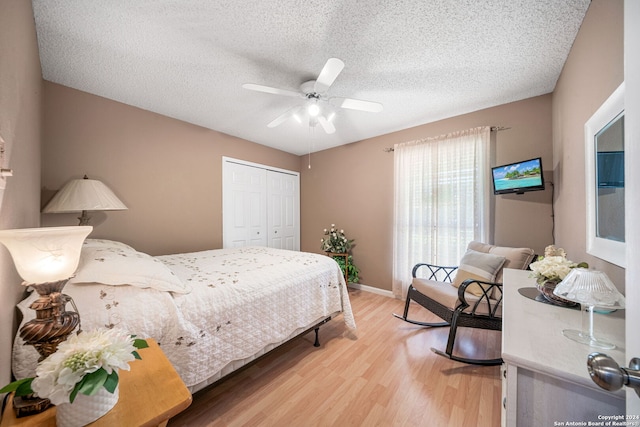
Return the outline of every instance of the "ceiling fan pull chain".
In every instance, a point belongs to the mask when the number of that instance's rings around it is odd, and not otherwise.
[[[312,141],[312,129],[314,129],[310,126],[309,126],[308,151],[308,169],[311,169],[311,159]]]

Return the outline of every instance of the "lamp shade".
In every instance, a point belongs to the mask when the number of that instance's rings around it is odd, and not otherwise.
[[[0,230],[0,243],[7,247],[13,259],[19,274],[28,284],[46,283],[66,279],[73,275],[78,265],[83,242],[92,230],[92,226],[71,226],[67,227],[52,227],[6,230]]]
[[[554,294],[568,300],[589,306],[613,308],[624,308],[625,304],[625,298],[617,289],[605,273],[595,270],[591,270],[584,268],[573,268],[561,282],[554,288]]]
[[[101,181],[85,178],[71,180],[60,189],[43,209],[43,213],[66,213],[84,211],[117,210],[126,210],[127,208],[109,188]]]

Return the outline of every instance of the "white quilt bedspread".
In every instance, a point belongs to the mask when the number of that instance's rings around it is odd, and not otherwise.
[[[339,267],[331,258],[322,255],[260,247],[239,248],[207,251],[156,257],[172,270],[182,282],[189,284],[193,290],[188,295],[129,286],[114,286],[95,283],[89,284],[68,283],[63,291],[76,302],[84,331],[104,327],[120,327],[137,336],[155,338],[187,386],[192,386],[208,379],[232,361],[249,357],[267,345],[283,341],[296,330],[337,312],[342,312],[347,328],[356,329],[345,283]],[[37,354],[31,346],[25,346],[18,334],[13,351],[13,367],[15,376],[20,378],[33,375]],[[37,295],[31,295],[18,305],[27,321],[34,317],[34,311],[28,308]]]

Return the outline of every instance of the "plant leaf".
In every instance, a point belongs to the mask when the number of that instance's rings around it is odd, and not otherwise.
[[[101,368],[93,372],[85,375],[75,386],[70,396],[70,401],[72,404],[78,392],[87,395],[92,395],[96,393],[105,383],[108,376],[107,371]]]
[[[0,393],[8,393],[16,390],[16,396],[21,396],[29,394],[33,392],[31,388],[31,384],[34,378],[23,378],[25,379],[18,380],[11,383],[0,389]]]
[[[137,351],[133,351],[132,354],[133,355],[135,359],[140,360],[142,359],[138,352]]]
[[[104,388],[111,393],[115,393],[114,392],[118,384],[119,378],[116,370],[114,369],[110,375],[108,375],[106,380],[104,383]]]
[[[139,349],[148,348],[148,344],[146,341],[146,340],[136,338],[135,340],[134,338],[134,342],[133,344],[135,348]]]
[[[31,385],[33,378],[31,378],[25,382],[19,385],[15,393],[16,396],[26,396],[35,392],[33,390],[31,386]]]
[[[84,382],[79,391],[86,395],[92,395],[96,393],[105,383],[108,377],[108,374],[104,368],[97,369],[98,370],[86,375],[83,380]]]
[[[74,387],[74,388],[70,394],[69,401],[70,399],[70,403],[73,403],[81,385],[82,381],[78,382]]]

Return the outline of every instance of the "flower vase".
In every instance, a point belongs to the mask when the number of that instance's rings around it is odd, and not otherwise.
[[[564,299],[554,294],[553,291],[560,281],[554,281],[550,280],[542,283],[536,283],[537,288],[544,298],[546,300],[552,304],[560,306],[571,307],[578,305],[578,303]]]
[[[119,387],[118,385],[112,394],[102,386],[96,394],[90,396],[78,393],[73,403],[64,403],[56,406],[56,423],[57,427],[78,427],[85,426],[98,419],[111,410],[117,403],[119,396]]]

